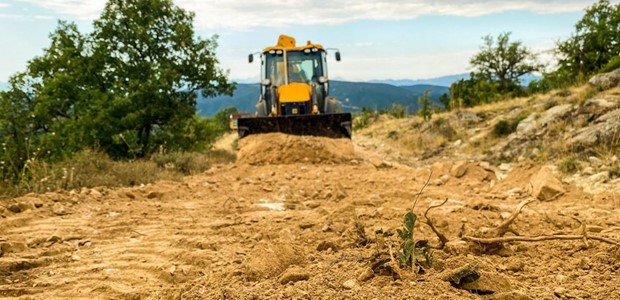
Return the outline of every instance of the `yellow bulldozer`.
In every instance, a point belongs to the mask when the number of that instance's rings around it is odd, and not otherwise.
[[[261,66],[260,96],[256,106],[256,115],[251,117],[239,117],[236,121],[236,125],[240,139],[253,134],[280,132],[287,134],[321,136],[335,138],[351,138],[351,113],[339,113],[339,106],[336,99],[328,96],[329,84],[327,69],[327,49],[320,45],[308,41],[306,45],[297,46],[294,38],[286,35],[280,35],[276,45],[264,48],[262,52],[250,54],[248,60],[252,64],[255,54],[260,54]],[[336,49],[335,56],[337,61],[341,60],[340,52]]]

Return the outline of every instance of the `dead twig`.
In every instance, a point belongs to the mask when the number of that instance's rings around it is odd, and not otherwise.
[[[587,232],[587,227],[585,222],[573,216],[571,216],[571,218],[578,222],[580,227],[580,229],[584,244],[587,250],[589,247]]]
[[[535,199],[530,199],[528,200],[522,201],[517,207],[513,213],[497,227],[497,236],[501,237],[504,236],[507,232],[511,232],[515,233],[516,232],[509,227],[512,223],[513,223],[524,207],[533,202],[537,200]]]
[[[539,236],[535,236],[531,237],[525,236],[511,236],[507,237],[487,238],[480,238],[469,236],[465,236],[461,239],[468,242],[483,244],[496,244],[510,242],[534,242],[552,240],[579,240],[583,239],[583,235],[543,235]],[[616,245],[620,245],[618,241],[611,239],[599,236],[589,236],[589,240],[594,240],[609,244]]]
[[[416,197],[414,200],[412,208],[412,213],[415,209],[415,207],[419,198],[422,194],[424,190],[428,185],[430,183],[433,172],[431,168],[430,173],[426,181],[420,190],[416,195]]]
[[[427,215],[431,209],[437,208],[442,206],[449,201],[447,197],[443,202],[437,205],[429,206],[429,208],[425,211],[424,216],[426,220],[425,219],[425,224],[427,224],[439,239],[440,240],[440,244],[439,249],[443,249],[445,245],[449,240],[442,233],[437,230],[432,219],[427,216]]]

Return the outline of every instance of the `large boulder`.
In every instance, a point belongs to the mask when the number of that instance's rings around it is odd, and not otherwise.
[[[596,75],[592,77],[589,81],[590,85],[603,90],[612,88],[616,86],[620,81],[620,69],[616,69],[616,70],[606,73]]]

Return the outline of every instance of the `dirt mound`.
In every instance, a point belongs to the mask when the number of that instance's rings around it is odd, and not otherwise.
[[[336,139],[321,137],[288,135],[279,133],[252,135],[239,141],[239,150],[237,156],[237,163],[254,165],[277,164],[308,163],[314,164],[321,163],[344,163],[356,159],[351,140],[347,139]]]

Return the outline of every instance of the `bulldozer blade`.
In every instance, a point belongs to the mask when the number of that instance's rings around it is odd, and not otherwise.
[[[257,117],[241,118],[237,119],[239,139],[253,134],[270,133],[277,132],[296,135],[305,135],[335,138],[351,138],[351,122],[352,118],[350,113],[335,113],[331,114],[307,115],[276,116],[278,117]]]

